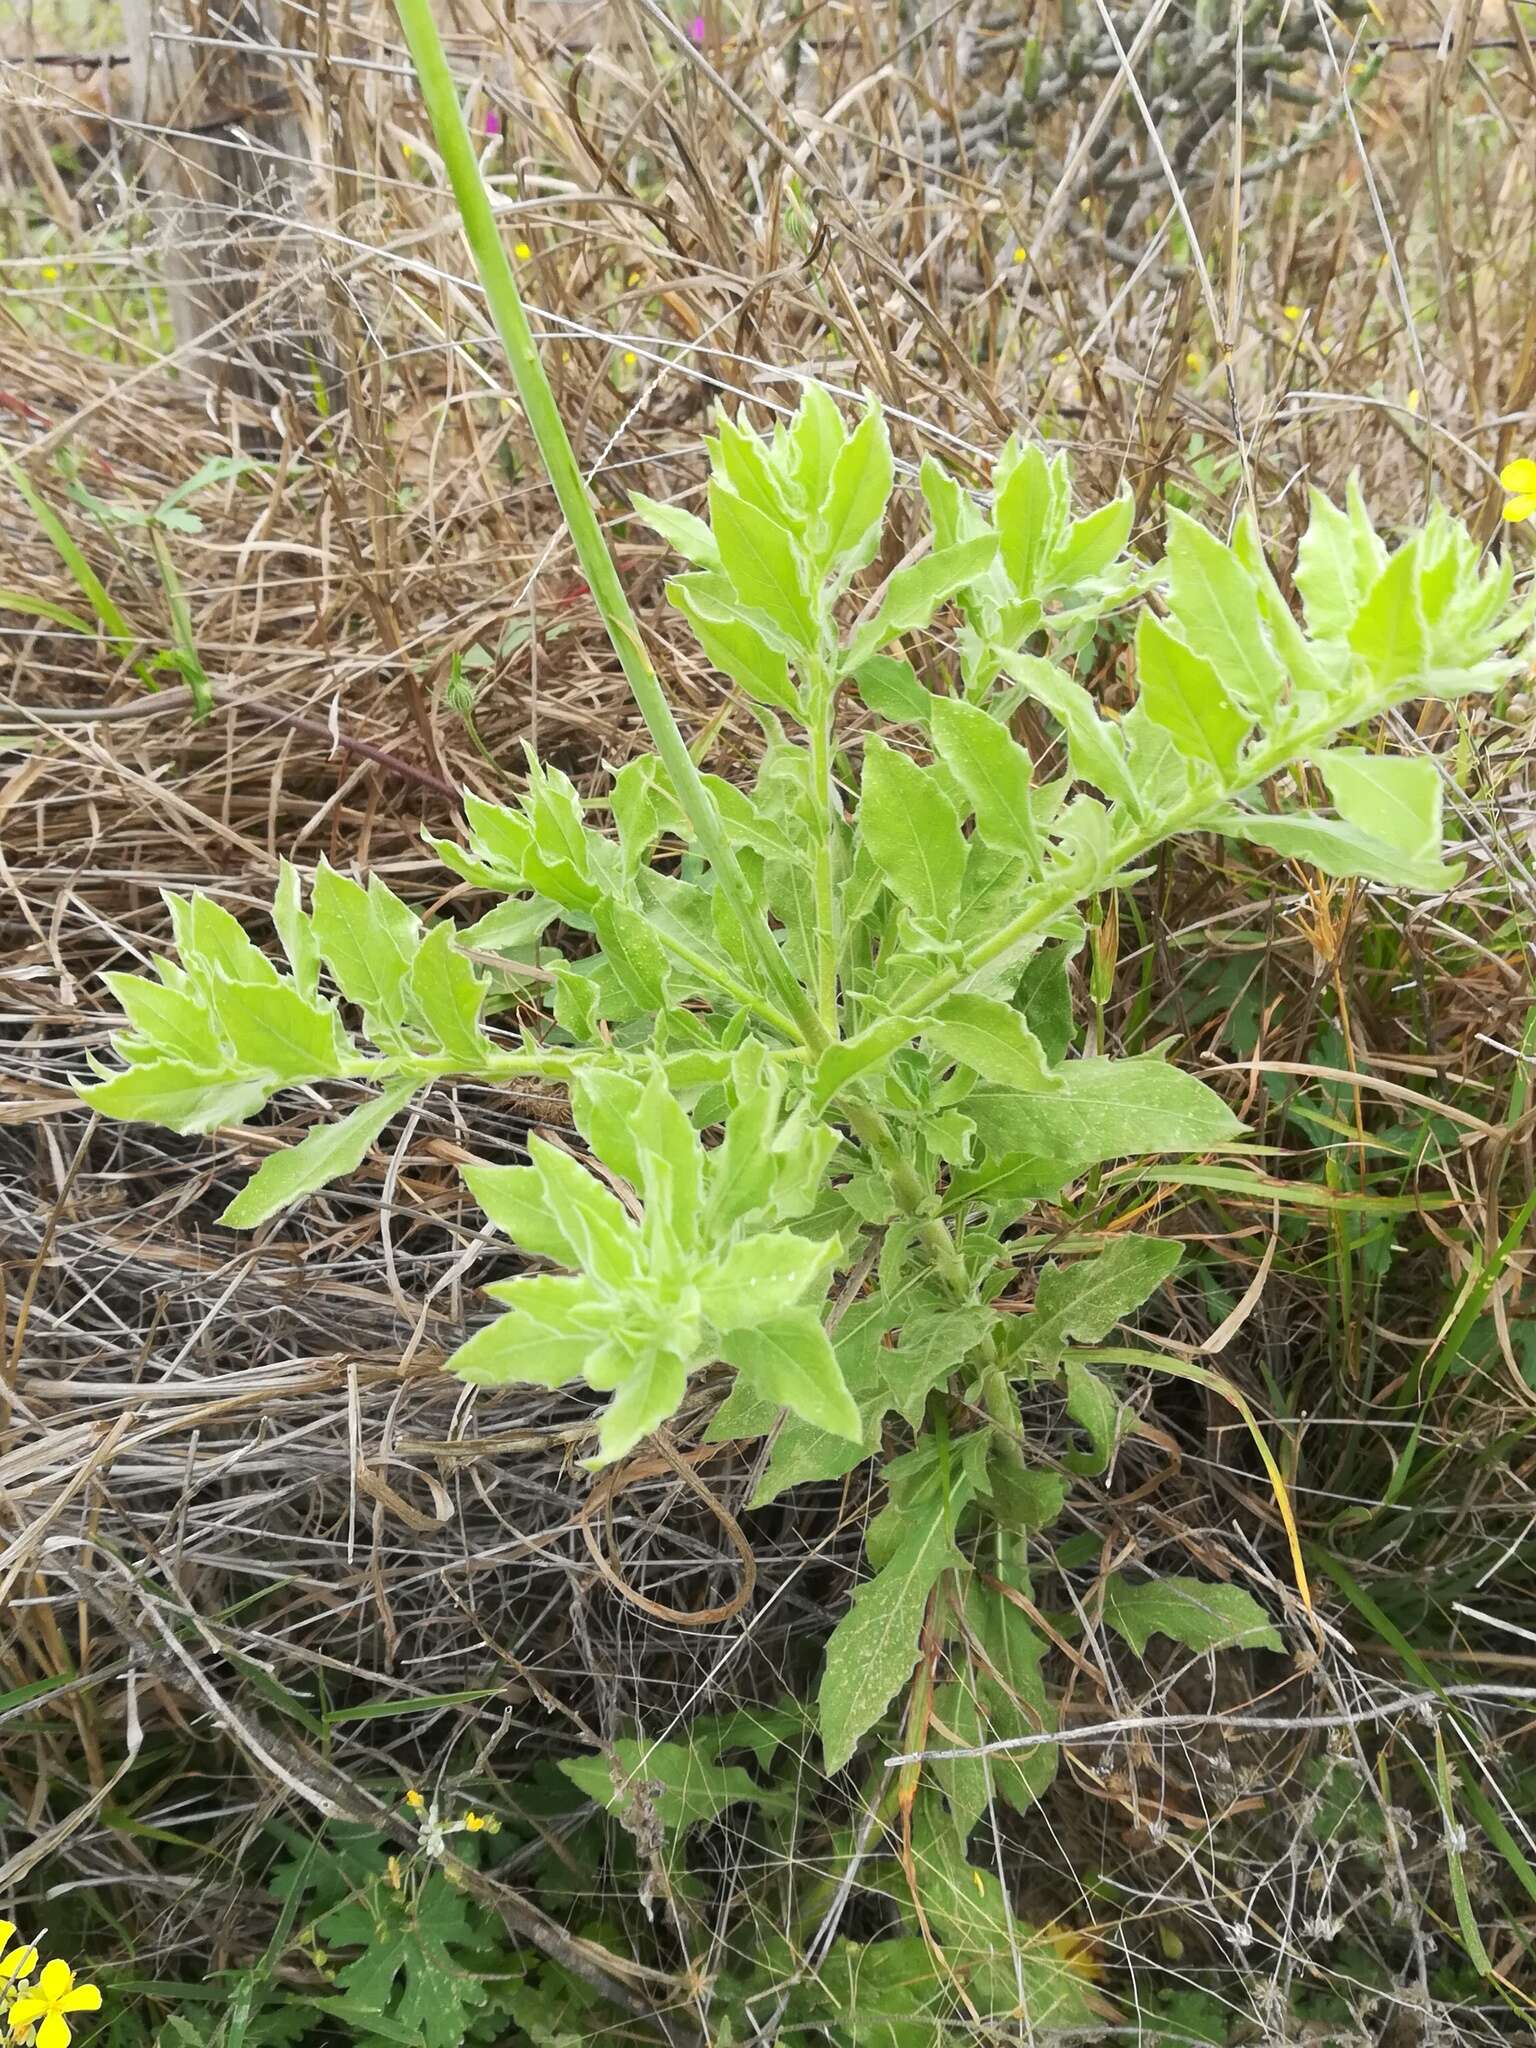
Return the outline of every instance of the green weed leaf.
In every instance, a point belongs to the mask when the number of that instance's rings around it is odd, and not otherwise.
[[[893,894],[926,924],[946,926],[958,907],[967,849],[955,808],[932,775],[873,735],[865,743],[859,819],[864,841]]]
[[[269,1155],[221,1214],[220,1221],[234,1228],[251,1228],[319,1188],[356,1169],[391,1118],[408,1102],[421,1083],[409,1078],[394,1084],[374,1100],[359,1105],[338,1123],[315,1126],[298,1145]]]
[[[1134,1582],[1117,1575],[1106,1581],[1103,1599],[1104,1619],[1142,1656],[1153,1634],[1163,1634],[1192,1651],[1236,1647],[1283,1650],[1283,1640],[1256,1599],[1243,1588],[1177,1576]]]
[[[850,1610],[839,1623],[828,1644],[817,1704],[827,1771],[838,1771],[849,1761],[860,1739],[883,1715],[892,1698],[909,1677],[917,1658],[919,1634],[930,1595],[943,1571],[963,1563],[950,1540],[942,1514],[916,1520],[884,1567],[856,1590]]]

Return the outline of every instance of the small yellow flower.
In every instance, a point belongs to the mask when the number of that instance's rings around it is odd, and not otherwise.
[[[1068,1972],[1082,1980],[1092,1982],[1102,1977],[1103,1969],[1096,1957],[1092,1941],[1086,1934],[1072,1928],[1057,1928],[1047,1931],[1047,1940]]]
[[[412,1787],[405,1792],[405,1804],[413,1811],[421,1811],[425,1806],[426,1802],[423,1794],[419,1789]]]
[[[408,142],[403,142],[401,146],[402,151],[402,155],[406,160],[410,160],[414,155],[414,149],[412,144]]]
[[[1417,414],[1420,408],[1421,396],[1419,389],[1415,387],[1409,390],[1407,397],[1407,408],[1411,414]]]
[[[1206,366],[1205,358],[1199,350],[1191,349],[1185,355],[1185,366],[1192,373],[1198,376],[1204,373]]]
[[[498,1820],[470,1811],[465,1814],[463,1824],[465,1830],[472,1833],[483,1832],[494,1834],[500,1832],[500,1824]]]
[[[1287,304],[1282,309],[1285,319],[1292,322],[1301,321],[1305,310],[1300,306],[1295,304]]]
[[[623,357],[623,361],[626,366],[634,366],[637,362],[638,358],[634,351],[626,351]]]
[[[514,256],[521,261],[529,260],[533,253],[529,244],[519,241],[514,248]]]
[[[1506,522],[1519,523],[1536,516],[1536,462],[1528,458],[1521,458],[1508,463],[1500,473],[1499,481],[1504,490],[1511,494],[1503,509],[1503,516]]]
[[[25,1945],[0,1957],[0,1982],[13,1983],[30,1975],[37,1965],[38,1951],[35,1946]],[[14,1928],[10,1927],[6,1936],[7,1941]]]
[[[632,287],[638,284],[641,280],[641,274],[637,269],[629,273],[627,279],[627,284]]]
[[[102,2004],[100,1990],[92,1984],[76,1984],[72,1970],[61,1959],[53,1959],[45,1966],[35,1988],[17,1999],[11,2010],[10,2021],[13,2031],[19,2033],[36,2026],[36,2048],[69,2048],[72,2032],[65,2014],[98,2010]]]
[[[41,270],[41,276],[44,281],[52,282],[57,280],[60,274],[58,268],[52,265],[44,265]]]
[[[1013,254],[1013,262],[1021,264],[1027,260],[1028,251],[1024,245],[1016,245]]]

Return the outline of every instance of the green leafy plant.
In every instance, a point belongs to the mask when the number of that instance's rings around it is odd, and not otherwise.
[[[753,705],[764,739],[750,788],[700,770],[647,657],[544,381],[424,4],[400,0],[427,102],[525,404],[593,592],[657,748],[618,770],[601,830],[569,779],[533,757],[515,805],[466,798],[464,841],[433,842],[452,871],[502,902],[465,931],[320,864],[309,894],[285,864],[273,911],[285,972],[206,896],[169,902],[177,953],[150,978],[111,976],[126,1022],[85,1100],[104,1113],[199,1131],[250,1118],[287,1087],[363,1084],[367,1099],[264,1162],[225,1214],[248,1227],[356,1168],[395,1113],[443,1078],[563,1083],[586,1155],[535,1139],[525,1165],[468,1168],[468,1190],[521,1252],[550,1266],[491,1287],[504,1313],[472,1333],[449,1367],[475,1384],[581,1385],[611,1398],[593,1421],[594,1466],[619,1459],[683,1407],[710,1408],[713,1439],[772,1438],[755,1502],[881,1455],[886,1504],[867,1529],[868,1574],[829,1640],[817,1707],[825,1766],[840,1771],[876,1736],[870,1804],[903,1822],[912,1935],[836,1957],[922,2025],[957,1983],[974,2011],[1080,2018],[1082,1982],[966,1850],[989,1803],[1027,1809],[1050,1783],[1055,1751],[1029,1561],[1064,1505],[1066,1481],[1033,1465],[1019,1390],[1056,1391],[1084,1442],[1068,1465],[1102,1473],[1127,1427],[1117,1381],[1127,1366],[1179,1373],[1242,1400],[1202,1368],[1107,1340],[1172,1278],[1180,1246],[1109,1227],[1038,1269],[1029,1219],[1107,1162],[1233,1147],[1243,1128],[1217,1093],[1157,1055],[1076,1054],[1070,976],[1093,905],[1113,900],[1177,837],[1225,838],[1390,888],[1449,888],[1436,765],[1382,753],[1373,724],[1399,704],[1496,687],[1533,615],[1443,510],[1390,550],[1355,491],[1342,511],[1318,497],[1295,574],[1305,619],[1292,613],[1250,522],[1226,542],[1174,511],[1164,563],[1129,555],[1130,498],[1076,514],[1065,459],[1012,439],[982,500],[930,458],[922,465],[923,536],[877,581],[896,469],[879,407],[850,422],[818,387],[767,438],[724,416],[709,444],[708,519],[639,497],[634,509],[688,564],[667,589],[715,669]],[[1138,1652],[1157,1634],[1197,1651],[1281,1643],[1270,1616],[1243,1587],[1110,1577],[1102,1617]],[[1110,628],[1134,649],[1135,702],[1111,716],[1087,685],[1087,656]],[[521,956],[549,933],[570,940],[550,981],[529,981]],[[836,2041],[909,2037],[839,2018],[815,2015]],[[886,1769],[891,1744],[940,1756]],[[1274,1459],[1248,1418],[1288,1516]]]

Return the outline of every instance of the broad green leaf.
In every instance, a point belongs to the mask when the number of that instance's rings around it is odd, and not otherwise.
[[[949,547],[938,549],[911,565],[894,571],[880,591],[874,616],[856,631],[842,658],[843,673],[854,672],[887,642],[907,632],[928,625],[941,604],[983,574],[996,554],[996,537],[985,534]]]
[[[756,509],[782,522],[788,514],[774,472],[774,466],[762,441],[753,431],[719,412],[716,417],[717,435],[707,443],[710,450],[714,477],[725,480],[736,493]]]
[[[1318,756],[1316,764],[1344,823],[1395,848],[1415,864],[1439,861],[1442,844],[1442,778],[1436,762],[1422,755],[1410,758],[1372,754],[1357,750],[1336,749]]]
[[[712,665],[731,678],[751,699],[799,717],[801,700],[790,678],[786,654],[768,641],[758,626],[745,616],[731,611],[682,579],[673,579],[666,588],[669,599],[687,618],[702,649]]]
[[[93,1111],[119,1119],[156,1123],[182,1133],[207,1132],[223,1125],[244,1123],[261,1108],[272,1091],[269,1083],[178,1061],[166,1060],[133,1065],[92,1085],[75,1084],[75,1092]]]
[[[697,566],[711,569],[720,567],[720,551],[706,521],[678,506],[661,503],[640,492],[631,495],[631,504],[638,516],[679,554]]]
[[[818,1699],[818,1714],[827,1771],[839,1771],[850,1759],[860,1739],[882,1717],[895,1694],[909,1678],[917,1658],[919,1635],[930,1594],[945,1568],[963,1566],[940,1515],[922,1518],[913,1525],[883,1569],[856,1590],[850,1611],[840,1620],[828,1644]]]
[[[654,1818],[671,1833],[709,1822],[733,1803],[761,1803],[767,1795],[742,1766],[724,1766],[712,1761],[689,1741],[652,1742],[621,1737],[610,1744],[611,1756],[594,1756],[560,1761],[559,1770],[576,1786],[609,1812],[623,1817],[632,1807]]]
[[[881,1019],[867,1034],[861,1034],[856,1050],[851,1041],[836,1040],[819,1057],[813,1074],[810,1101],[819,1114],[834,1100],[852,1073],[877,1072],[890,1055],[911,1042],[919,1028],[916,1022],[898,1014]]]
[[[1199,1152],[1234,1141],[1244,1128],[1214,1091],[1194,1077],[1152,1055],[1126,1059],[1104,1057],[1070,1060],[1057,1069],[1062,1085],[1058,1091],[1028,1096],[984,1087],[974,1091],[965,1104],[989,1153],[1023,1155],[1077,1169],[1113,1158],[1168,1152]]]
[[[816,638],[801,560],[788,530],[765,511],[713,480],[710,486],[711,518],[725,573],[744,604],[769,615],[799,646],[814,647]]]
[[[200,891],[185,901],[166,891],[165,897],[183,967],[193,976],[206,981],[219,974],[232,981],[277,983],[281,978],[274,964],[256,947],[233,916]]]
[[[195,1068],[222,1064],[218,1046],[213,1042],[211,1006],[203,995],[170,988],[157,981],[110,970],[101,977],[118,1002],[132,1031],[142,1037],[160,1056],[184,1062]]]
[[[390,1119],[408,1102],[421,1083],[413,1078],[395,1082],[376,1099],[357,1106],[338,1123],[315,1125],[298,1145],[268,1155],[223,1212],[219,1221],[235,1228],[251,1228],[267,1220],[270,1216],[342,1175],[355,1171]]]
[[[926,728],[935,705],[942,701],[926,688],[909,662],[901,658],[873,655],[859,667],[852,678],[860,698],[871,711],[890,722]]]
[[[1097,511],[1073,522],[1047,566],[1050,583],[1059,588],[1068,588],[1098,579],[1121,553],[1129,538],[1134,516],[1134,498],[1128,490]]]
[[[1072,1470],[1095,1476],[1107,1470],[1125,1428],[1126,1420],[1122,1404],[1111,1388],[1088,1367],[1070,1358],[1065,1365],[1066,1412],[1087,1434],[1093,1447],[1091,1454],[1065,1453],[1062,1461]]]
[[[437,1044],[448,1055],[463,1062],[468,1071],[477,1071],[493,1049],[478,1024],[484,992],[470,963],[456,950],[457,930],[445,920],[431,928],[416,954],[407,975],[407,990],[416,1009]]]
[[[582,1462],[594,1471],[618,1460],[677,1411],[686,1389],[686,1365],[670,1351],[653,1350],[645,1352],[620,1382],[599,1422],[599,1454]]]
[[[1407,694],[1409,687],[1423,678],[1431,663],[1429,640],[1419,596],[1420,550],[1416,539],[1406,542],[1391,558],[1369,590],[1348,633],[1349,644],[1378,686]]]
[[[686,840],[691,832],[657,755],[641,753],[623,764],[615,775],[609,801],[625,854],[626,873],[636,872],[662,833],[673,833]]]
[[[718,1332],[728,1333],[755,1328],[793,1309],[813,1286],[824,1281],[840,1250],[837,1240],[811,1240],[786,1230],[747,1238],[714,1257],[696,1280],[702,1312]]]
[[[824,507],[811,506],[821,511],[823,544],[818,551],[822,566],[846,575],[869,564],[878,550],[886,504],[895,478],[887,428],[880,407],[873,404],[839,451],[832,466]]]
[[[1232,700],[1212,664],[1166,628],[1149,610],[1139,620],[1136,641],[1140,702],[1148,717],[1171,733],[1186,758],[1211,763],[1225,777],[1232,776],[1253,719]]]
[[[1019,1347],[1030,1357],[1044,1364],[1054,1364],[1072,1343],[1100,1343],[1120,1321],[1142,1305],[1176,1269],[1184,1251],[1178,1241],[1149,1237],[1118,1237],[1094,1256],[1065,1265],[1048,1264],[1040,1274],[1033,1313],[1012,1325]]]
[[[1042,449],[1035,443],[1020,451],[1016,442],[1010,442],[999,461],[1002,477],[994,501],[994,520],[1000,540],[1002,562],[1014,589],[1021,598],[1037,597],[1045,560],[1052,549],[1053,498],[1049,463]]]
[[[824,387],[813,382],[806,386],[790,435],[793,480],[806,507],[813,511],[825,504],[838,456],[847,438],[843,417],[838,407]]]
[[[1256,584],[1236,555],[1205,528],[1179,510],[1171,510],[1168,555],[1171,577],[1170,609],[1184,640],[1213,666],[1231,700],[1261,722],[1273,716],[1285,690],[1287,675],[1271,646],[1261,616]]]
[[[468,1166],[462,1174],[473,1196],[495,1225],[518,1247],[583,1271],[610,1288],[627,1288],[643,1271],[638,1229],[614,1194],[568,1154],[538,1137],[529,1143],[530,1167]]]
[[[964,1617],[972,1648],[965,1675],[937,1695],[934,1708],[954,1731],[940,1742],[931,1730],[927,1746],[974,1747],[1019,1736],[1051,1732],[1057,1723],[1046,1694],[1041,1668],[1048,1644],[1007,1594],[1008,1572],[997,1586],[988,1585],[980,1573],[973,1573],[965,1586]],[[1017,1751],[999,1750],[989,1758],[963,1759],[933,1766],[964,1838],[994,1796],[1022,1814],[1038,1801],[1053,1780],[1058,1763],[1056,1746],[1048,1743]]]
[[[279,981],[233,982],[216,975],[206,985],[208,997],[221,1031],[241,1064],[254,1072],[265,1072],[286,1083],[332,1078],[343,1069],[351,1052],[334,1010],[329,1004],[307,1002],[292,983]]]
[[[816,1314],[809,1308],[780,1314],[753,1326],[732,1328],[721,1340],[721,1356],[747,1377],[751,1390],[762,1398],[789,1408],[815,1427],[858,1444],[862,1440],[860,1413],[843,1379],[833,1348]]]
[[[1270,848],[1284,857],[1312,865],[1337,878],[1363,877],[1391,886],[1435,892],[1452,889],[1465,871],[1461,866],[1448,866],[1433,859],[1413,860],[1393,844],[1365,833],[1341,820],[1301,815],[1276,816],[1239,810],[1234,807],[1215,814],[1209,821],[1212,828],[1229,837]]]
[[[627,996],[643,1011],[660,1010],[666,998],[667,961],[665,951],[646,917],[614,898],[603,898],[592,910],[593,924],[606,961]]]
[[[1043,1048],[1018,1010],[990,997],[963,993],[947,997],[924,1027],[924,1037],[950,1058],[974,1069],[985,1081],[1025,1093],[1055,1090],[1062,1085],[1059,1077],[1050,1070]]]
[[[688,1249],[699,1242],[703,1217],[703,1149],[687,1115],[668,1086],[664,1075],[657,1071],[648,1082],[638,1108],[635,1141],[639,1153],[648,1227],[662,1221],[675,1244]]]
[[[312,924],[316,942],[342,996],[362,1007],[369,1018],[398,1026],[405,1012],[404,984],[409,961],[402,953],[402,927],[388,917],[381,900],[321,860],[312,884]]]
[[[1014,994],[1014,1005],[1023,1013],[1052,1067],[1064,1060],[1074,1037],[1074,1025],[1069,972],[1070,949],[1064,945],[1053,945],[1037,951],[1023,967]]]
[[[865,743],[859,819],[864,841],[893,894],[924,922],[946,926],[958,906],[966,859],[966,845],[955,808],[932,775],[873,735]]]
[[[818,1966],[813,1979],[792,1991],[787,2016],[791,2023],[780,2039],[834,2038],[841,2048],[940,2048],[954,2037],[955,1995],[924,1941],[916,1935],[858,1943],[841,1938]]]
[[[1129,771],[1123,741],[1116,727],[1099,716],[1089,693],[1055,664],[1033,655],[1011,655],[1002,660],[1003,669],[1030,697],[1044,705],[1061,724],[1067,739],[1073,774],[1081,781],[1087,781],[1110,797],[1136,805],[1137,791]]]
[[[1295,579],[1311,634],[1321,640],[1344,640],[1348,636],[1367,585],[1358,580],[1354,535],[1350,518],[1314,487],[1309,493],[1310,519],[1298,546]]]
[[[981,708],[958,699],[930,697],[930,727],[940,757],[963,789],[975,812],[977,834],[987,844],[1039,865],[1041,842],[1032,804],[1033,764],[1027,751],[1014,740],[1003,724]]]
[[[280,863],[279,882],[274,900],[273,920],[299,992],[307,998],[316,995],[320,960],[319,949],[309,919],[302,909],[300,877],[296,868],[284,858]]]
[[[643,1156],[637,1137],[645,1084],[628,1071],[588,1064],[582,1067],[571,1087],[571,1105],[576,1124],[595,1156],[636,1189],[641,1185],[644,1173]]]
[[[1163,1634],[1194,1652],[1234,1647],[1283,1650],[1283,1640],[1256,1599],[1242,1587],[1177,1576],[1133,1582],[1117,1574],[1104,1583],[1103,1618],[1141,1655],[1153,1634]]]
[[[490,1289],[509,1311],[471,1336],[447,1361],[447,1369],[474,1385],[492,1385],[523,1382],[554,1388],[586,1375],[603,1342],[604,1309],[610,1318],[615,1311],[583,1277],[543,1274],[528,1276]]]
[[[915,1429],[921,1420],[929,1392],[966,1361],[997,1325],[997,1315],[988,1309],[951,1304],[910,1316],[902,1326],[899,1344],[894,1349],[881,1347],[876,1362],[890,1393],[890,1405]]]

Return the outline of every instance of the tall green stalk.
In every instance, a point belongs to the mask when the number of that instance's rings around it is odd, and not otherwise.
[[[692,758],[646,650],[541,361],[503,243],[429,0],[394,0],[436,141],[451,183],[467,241],[524,410],[588,583],[629,685],[679,799],[741,925],[755,949],[771,986],[809,1045],[819,1048],[828,1041],[816,1008],[794,976],[755,905],[716,808]]]

